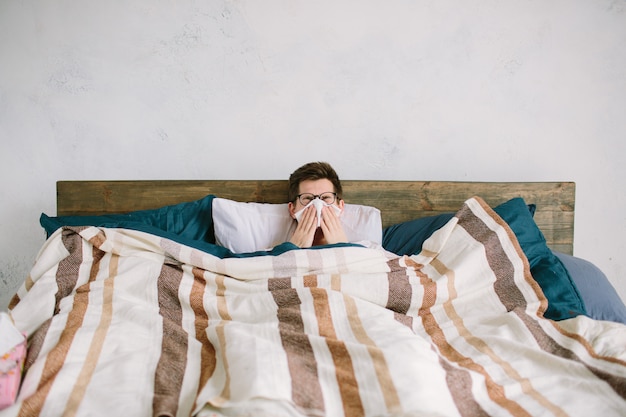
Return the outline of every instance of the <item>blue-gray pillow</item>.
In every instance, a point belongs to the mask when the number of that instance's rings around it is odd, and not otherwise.
[[[626,324],[626,306],[604,273],[595,265],[589,261],[581,258],[553,251],[553,252],[562,262],[568,271],[574,282],[579,290],[585,304],[587,315],[594,319],[612,321]]]
[[[560,320],[586,313],[584,302],[578,290],[561,261],[554,255],[548,247],[545,238],[533,219],[534,206],[527,205],[523,199],[518,197],[510,200],[493,209],[503,220],[507,222],[516,236],[522,249],[529,261],[531,273],[542,289],[548,301],[548,306],[544,316],[551,319]],[[440,215],[415,220],[388,227],[383,232],[383,245],[385,249],[400,255],[409,255],[419,253],[425,240],[436,230],[445,224],[455,214],[451,213],[445,213]]]

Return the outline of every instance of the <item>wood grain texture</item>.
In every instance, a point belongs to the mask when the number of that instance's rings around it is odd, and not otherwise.
[[[523,197],[527,203],[536,203],[535,220],[552,249],[569,254],[573,254],[575,192],[575,182],[461,182],[439,181],[371,181],[343,180],[344,198],[347,203],[375,206],[381,210],[383,227],[418,218],[456,211],[467,198],[478,195],[493,207],[514,197]],[[159,207],[199,199],[209,194],[242,202],[285,203],[287,199],[287,180],[144,180],[136,181],[57,181],[57,215],[96,215],[128,212]]]

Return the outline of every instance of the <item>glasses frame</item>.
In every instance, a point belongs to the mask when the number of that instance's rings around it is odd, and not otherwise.
[[[328,205],[334,204],[337,199],[337,193],[335,192],[324,192],[318,195],[311,193],[305,193],[299,194],[297,195],[297,199],[301,204],[305,206],[317,198],[324,202],[326,204],[330,204]],[[329,203],[325,202],[321,197],[328,194],[331,194],[333,197],[333,201]],[[311,201],[307,202],[302,201],[302,196],[312,196]]]

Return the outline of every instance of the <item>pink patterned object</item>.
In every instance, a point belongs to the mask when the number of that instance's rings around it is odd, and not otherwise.
[[[14,403],[20,386],[21,378],[26,352],[26,339],[22,342],[15,346],[10,350],[0,356],[0,410],[9,406]]]

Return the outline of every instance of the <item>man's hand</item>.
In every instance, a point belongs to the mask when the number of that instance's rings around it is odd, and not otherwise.
[[[331,244],[345,242],[349,242],[343,229],[339,218],[333,209],[329,206],[324,206],[322,209],[322,216],[321,227],[326,243],[327,244]]]
[[[312,247],[317,227],[317,216],[315,207],[311,206],[304,210],[304,211],[291,238],[290,242],[299,247],[304,248]]]

